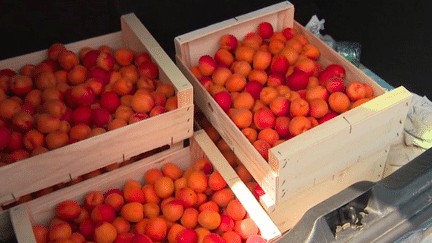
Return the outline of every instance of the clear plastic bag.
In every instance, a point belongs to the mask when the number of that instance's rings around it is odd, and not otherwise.
[[[318,37],[324,42],[341,55],[358,67],[360,66],[361,48],[361,44],[357,42],[341,41],[336,41],[329,35],[324,35],[323,37],[319,31],[324,30],[325,19],[319,20],[316,15],[313,15],[311,19],[307,24],[305,28],[309,29],[312,33]]]

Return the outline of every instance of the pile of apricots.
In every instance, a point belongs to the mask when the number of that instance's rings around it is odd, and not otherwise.
[[[201,56],[196,65],[190,67],[190,71],[198,80],[263,157],[268,161],[268,150],[273,147],[335,117],[340,114],[356,107],[375,97],[372,87],[368,84],[353,80],[346,82],[346,73],[344,68],[337,64],[331,64],[324,67],[319,63],[320,51],[315,45],[310,43],[306,36],[295,29],[288,27],[279,32],[274,30],[272,25],[267,22],[262,22],[257,26],[256,31],[248,33],[241,40],[230,34],[223,35],[219,41],[219,48],[215,53]]]
[[[238,243],[267,242],[260,235],[259,229],[219,172],[215,171],[208,158],[199,159],[189,168],[183,171],[176,164],[169,162],[164,164],[161,169],[153,168],[143,174],[144,183],[131,179],[126,181],[122,189],[111,189],[104,192],[100,191],[92,191],[86,194],[81,204],[74,200],[64,200],[55,207],[55,217],[51,219],[47,225],[38,224],[33,226],[33,231],[37,242],[86,242],[145,243],[158,242],[199,243]]]
[[[77,53],[73,52],[60,43],[54,43],[47,50],[46,57],[41,63],[24,65],[18,70],[4,69],[0,70],[0,166],[2,166],[71,144],[102,133],[116,129],[177,108],[177,99],[173,85],[159,81],[159,67],[152,59],[148,52],[137,53],[127,48],[113,49],[105,45],[96,48],[84,47]]]

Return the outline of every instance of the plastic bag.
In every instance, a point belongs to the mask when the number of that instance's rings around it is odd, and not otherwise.
[[[336,41],[329,35],[321,35],[320,31],[325,29],[324,28],[325,19],[319,20],[316,15],[313,15],[310,21],[306,24],[305,28],[311,31],[315,35],[337,52],[358,67],[360,66],[361,48],[361,44],[357,42],[341,41]]]

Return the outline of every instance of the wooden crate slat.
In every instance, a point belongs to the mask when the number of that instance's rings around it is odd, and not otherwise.
[[[297,224],[304,214],[311,208],[353,184],[352,182],[367,181],[375,182],[380,180],[384,171],[385,165],[389,151],[390,145],[385,148],[363,157],[359,157],[353,165],[342,171],[335,172],[331,177],[320,183],[308,188],[304,191],[296,196],[294,200],[288,200],[273,206],[268,210],[270,217],[277,226],[281,232],[286,232]]]
[[[36,240],[33,233],[32,228],[32,223],[28,215],[27,209],[25,205],[18,205],[10,210],[10,216],[13,227],[15,234],[17,242],[36,243]]]

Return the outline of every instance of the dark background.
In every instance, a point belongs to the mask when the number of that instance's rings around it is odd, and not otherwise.
[[[14,1],[3,1],[0,10],[0,60],[48,48],[53,42],[61,42],[65,44],[121,30],[119,16],[133,11],[174,61],[174,38],[179,35],[243,14],[280,2],[271,0],[261,1],[252,0],[246,1],[229,1],[225,0],[207,1],[187,1],[165,0],[150,1],[142,0],[138,1],[126,0],[122,1],[82,0],[57,1],[53,0],[35,1],[20,0]],[[305,25],[315,13],[319,19],[325,19],[325,29],[320,33],[331,35],[336,41],[349,41],[361,43],[362,47],[361,63],[394,87],[402,85],[412,92],[432,98],[432,56],[432,44],[431,40],[432,24],[432,1],[428,0],[359,1],[335,0],[291,0],[295,7],[295,20]]]

